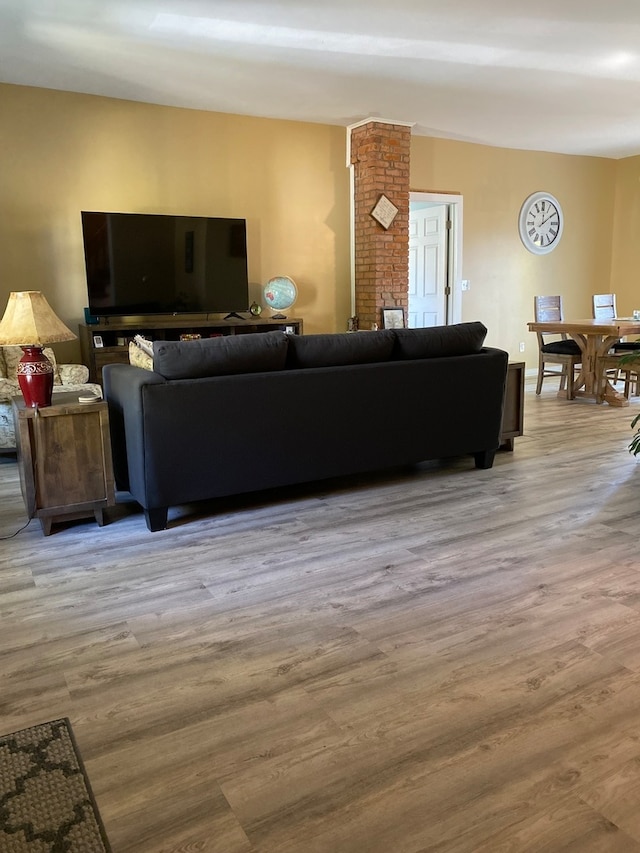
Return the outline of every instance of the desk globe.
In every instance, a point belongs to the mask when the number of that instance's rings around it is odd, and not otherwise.
[[[263,298],[266,305],[277,313],[272,316],[272,319],[286,319],[286,315],[279,313],[290,308],[294,305],[298,294],[295,282],[289,276],[277,276],[270,279],[263,287]]]

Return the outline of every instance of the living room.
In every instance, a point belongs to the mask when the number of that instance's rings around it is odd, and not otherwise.
[[[411,137],[411,191],[458,194],[464,199],[462,320],[487,325],[486,343],[527,364],[525,433],[485,471],[463,457],[173,508],[168,529],[149,534],[139,508],[124,500],[108,510],[104,528],[89,519],[62,523],[46,538],[34,520],[27,526],[16,459],[4,456],[0,465],[0,635],[3,683],[0,701],[0,735],[68,717],[114,853],[165,851],[397,853],[562,849],[640,850],[637,780],[638,637],[637,461],[626,452],[638,398],[626,409],[558,398],[552,380],[535,397],[536,339],[527,329],[536,293],[562,292],[567,316],[590,317],[592,293],[615,292],[623,314],[637,309],[639,154],[617,158],[519,149],[414,133]],[[289,275],[298,285],[295,315],[304,318],[304,335],[345,332],[352,312],[351,194],[345,126],[180,107],[1,82],[0,300],[4,306],[11,291],[41,290],[67,326],[77,332],[87,301],[80,211],[91,210],[239,217],[247,221],[250,299],[260,301],[263,284],[275,275]],[[561,200],[566,225],[558,249],[542,257],[526,251],[517,229],[523,200],[541,188]],[[81,361],[78,341],[55,345],[59,362]]]

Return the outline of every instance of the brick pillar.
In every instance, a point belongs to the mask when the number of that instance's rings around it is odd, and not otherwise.
[[[350,161],[354,174],[355,312],[359,319],[359,329],[370,329],[373,323],[382,326],[381,308],[386,307],[403,307],[406,315],[408,308],[408,246],[411,125],[370,119],[351,128],[350,147]],[[371,216],[371,212],[383,193],[399,210],[390,228],[386,229]]]

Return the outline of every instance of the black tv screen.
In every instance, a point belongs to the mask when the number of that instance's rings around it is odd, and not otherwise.
[[[83,211],[81,215],[87,280],[89,312],[94,316],[119,315],[197,313],[221,313],[246,311],[249,305],[246,238],[246,221],[242,219],[195,217],[153,214],[117,213]]]

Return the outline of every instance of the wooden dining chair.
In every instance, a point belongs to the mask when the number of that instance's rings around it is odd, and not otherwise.
[[[616,295],[612,293],[596,294],[592,296],[593,308],[593,316],[595,320],[606,321],[616,318],[617,314],[616,299]]]
[[[638,394],[639,384],[638,367],[630,365],[620,365],[616,362],[622,354],[640,349],[640,341],[620,341],[613,345],[612,352],[603,359],[603,366],[608,378],[615,383],[622,378],[624,382],[624,396],[628,399],[631,394]],[[605,294],[594,294],[592,298],[593,304],[593,318],[605,322],[615,319],[617,316],[616,294],[609,293]]]
[[[608,294],[596,294],[592,296],[593,304],[593,318],[604,322],[615,319],[618,316],[617,311],[615,294],[610,293]],[[626,351],[640,349],[640,341],[620,341],[613,346],[614,351]]]
[[[574,390],[575,372],[581,368],[582,353],[578,344],[564,334],[537,332],[539,353],[536,395],[540,395],[542,388],[543,380],[548,377],[555,377],[560,379],[559,391],[566,390],[567,399],[574,399]],[[555,322],[564,320],[561,296],[534,296],[534,316],[536,322]],[[547,365],[560,365],[558,369]]]

